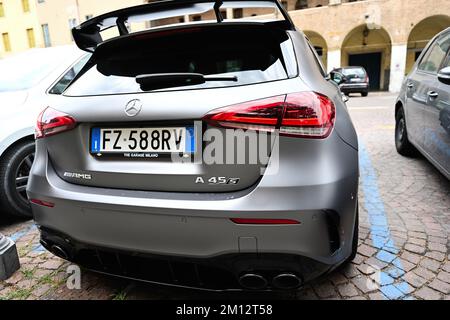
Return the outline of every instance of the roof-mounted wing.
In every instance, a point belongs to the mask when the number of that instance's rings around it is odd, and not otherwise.
[[[184,0],[166,0],[122,9],[101,15],[93,18],[72,29],[73,38],[80,49],[90,52],[94,52],[97,46],[104,41],[102,37],[101,32],[111,28],[117,28],[119,36],[124,36],[130,33],[128,25],[131,23],[153,21],[187,15],[197,15],[212,11],[214,12],[217,23],[225,22],[220,10],[231,8],[273,8],[276,16],[285,20],[285,29],[295,30],[295,26],[284,8],[277,0]]]

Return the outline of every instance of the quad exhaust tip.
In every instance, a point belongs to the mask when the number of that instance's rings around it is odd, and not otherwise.
[[[64,259],[64,260],[68,260],[69,256],[65,249],[57,245],[53,245],[51,248],[51,252],[55,254],[57,256]]]
[[[241,286],[247,289],[254,290],[261,290],[266,288],[268,284],[267,280],[262,276],[257,274],[249,273],[243,275],[239,278],[239,282]]]
[[[40,242],[42,246],[55,255],[65,260],[69,260],[70,255],[69,254],[67,250],[61,246],[57,244],[55,244],[45,239],[43,239],[41,238]]]
[[[301,278],[292,273],[282,273],[273,278],[272,283],[274,287],[279,289],[290,290],[299,288],[302,284],[303,282]]]

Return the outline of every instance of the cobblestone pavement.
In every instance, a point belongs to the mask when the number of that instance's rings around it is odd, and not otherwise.
[[[360,231],[358,255],[351,264],[308,285],[296,294],[288,295],[206,293],[198,291],[170,288],[114,278],[82,270],[81,290],[69,290],[66,284],[68,264],[39,247],[37,228],[30,222],[0,223],[0,232],[12,237],[17,242],[22,268],[10,279],[0,283],[0,299],[176,299],[253,298],[334,299],[450,299],[450,257],[449,253],[450,213],[450,183],[422,157],[404,158],[396,153],[394,145],[394,116],[393,105],[395,96],[378,93],[365,98],[351,97],[349,107],[361,141]]]

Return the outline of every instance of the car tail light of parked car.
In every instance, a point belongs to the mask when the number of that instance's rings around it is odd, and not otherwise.
[[[335,108],[333,103],[327,96],[312,92],[301,92],[248,102],[215,110],[205,116],[203,119],[212,125],[228,128],[234,128],[273,132],[276,129],[280,129],[280,134],[283,135],[307,138],[326,138],[330,133],[334,125],[335,113]]]

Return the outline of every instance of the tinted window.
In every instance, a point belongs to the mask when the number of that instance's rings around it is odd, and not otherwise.
[[[342,73],[346,76],[355,75],[362,77],[364,77],[366,74],[364,69],[360,68],[344,68],[346,69],[342,69]]]
[[[91,55],[87,54],[71,67],[57,82],[49,91],[49,93],[54,94],[62,94],[75,77],[80,71],[89,59]]]
[[[120,40],[110,42],[109,47],[103,46],[102,51],[96,52],[94,58],[98,63],[89,70],[69,87],[65,94],[73,96],[118,94],[143,92],[136,82],[136,76],[146,74],[169,73],[199,73],[204,75],[227,76],[237,76],[238,82],[224,81],[207,82],[203,84],[175,88],[171,87],[161,90],[176,90],[234,86],[251,84],[286,79],[296,74],[295,57],[291,41],[287,35],[275,35],[264,30],[240,27],[238,31],[232,28],[196,30],[172,35],[153,38],[147,42],[141,38],[124,42]]]
[[[434,73],[437,73],[449,49],[450,45],[450,34],[442,38],[437,40],[432,46],[427,53],[421,62],[418,68],[423,71]]]

